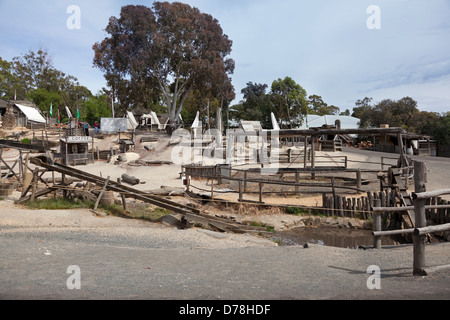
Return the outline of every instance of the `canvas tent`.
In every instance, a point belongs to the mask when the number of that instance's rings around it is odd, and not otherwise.
[[[132,112],[128,111],[127,112],[127,124],[128,130],[134,130],[138,127],[138,123],[135,118]]]
[[[323,116],[315,115],[307,115],[307,116],[303,124],[299,129],[320,128],[324,126],[334,126],[338,120],[340,121],[341,129],[358,129],[359,127],[360,119],[354,117],[348,116],[343,116],[327,115]]]
[[[191,127],[194,137],[194,139],[201,136],[202,131],[202,127],[200,121],[200,114],[201,113],[197,112],[196,117]]]
[[[278,131],[280,131],[280,128],[276,118],[274,114],[275,113],[271,113],[271,118],[272,122],[273,130]]]
[[[24,106],[19,104],[15,104],[15,105],[25,116],[28,122],[35,123],[46,123],[46,122],[45,118],[41,115],[38,109],[32,107]]]

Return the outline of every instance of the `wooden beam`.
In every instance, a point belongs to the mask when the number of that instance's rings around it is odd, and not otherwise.
[[[450,224],[442,224],[444,225],[432,226],[421,228],[416,228],[414,231],[414,235],[417,236],[422,236],[431,233],[441,232],[450,231]]]
[[[412,194],[412,197],[415,201],[416,199],[421,200],[434,197],[438,197],[443,195],[447,195],[450,194],[450,189],[441,189],[443,190],[439,190],[431,192],[416,192]]]

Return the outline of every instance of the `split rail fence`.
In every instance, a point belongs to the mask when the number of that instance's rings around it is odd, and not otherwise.
[[[378,198],[374,203],[372,210],[375,214],[374,219],[374,248],[381,249],[381,237],[386,236],[404,234],[412,234],[414,246],[413,253],[413,274],[417,276],[424,276],[436,270],[446,268],[450,268],[450,265],[433,267],[427,267],[425,251],[427,235],[433,233],[450,231],[450,223],[448,223],[448,215],[442,215],[445,209],[446,213],[450,208],[450,204],[431,204],[430,199],[435,199],[450,194],[450,189],[439,190],[432,192],[426,192],[425,181],[425,164],[421,162],[414,162],[415,191],[412,195],[414,206],[410,207],[389,208],[381,206],[381,202]],[[388,210],[401,211],[410,210],[414,210],[414,228],[402,230],[382,231],[381,226],[382,214]],[[440,225],[427,226],[427,213],[435,211],[442,213],[438,216]]]

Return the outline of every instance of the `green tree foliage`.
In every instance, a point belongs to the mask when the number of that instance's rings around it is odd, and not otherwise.
[[[230,101],[235,98],[230,76],[234,71],[234,60],[225,58],[231,53],[232,43],[224,33],[217,20],[210,15],[201,13],[198,9],[178,2],[155,2],[152,9],[144,6],[135,6],[131,5],[123,7],[119,18],[111,17],[106,32],[110,35],[100,43],[96,43],[93,47],[95,52],[94,65],[102,70],[108,83],[119,96],[123,100],[122,94],[116,91],[121,82],[125,82],[124,88],[128,85],[139,86],[145,91],[157,90],[167,107],[172,127],[176,122],[190,93],[197,90],[205,97],[225,97]]]
[[[260,121],[264,129],[272,127],[270,114],[273,110],[273,106],[270,95],[266,93],[268,86],[267,84],[262,84],[249,82],[245,88],[240,91],[243,95],[243,100],[239,104],[232,107],[230,114],[231,119],[238,123],[240,120],[251,121]]]
[[[101,118],[103,117],[107,118],[112,116],[111,103],[110,96],[105,93],[100,93],[82,102],[81,110],[81,115],[83,120],[88,122],[92,127],[96,121],[97,122],[100,123]]]
[[[315,95],[310,95],[308,100],[309,104],[309,107],[308,114],[318,115],[322,116],[327,115],[335,115],[339,114],[340,110],[338,107],[334,106],[330,106],[326,103],[323,100],[321,96]]]
[[[444,145],[450,145],[450,111],[441,115],[436,115],[437,119],[431,121],[427,121],[427,122],[424,126],[423,131],[430,135],[437,140],[439,144]]]
[[[271,92],[271,97],[274,107],[274,113],[280,118],[281,126],[279,127],[284,127],[283,123],[290,128],[298,127],[302,123],[303,117],[306,114],[308,106],[307,95],[306,90],[289,77],[285,77],[284,79],[278,79],[272,83]]]
[[[12,63],[4,60],[0,56],[0,98],[7,99],[5,100],[10,100],[14,99],[15,90],[17,90],[17,78],[13,74],[13,67]]]
[[[31,50],[22,56],[14,57],[10,63],[0,58],[0,94],[3,99],[13,100],[15,96],[19,100],[31,100],[45,113],[49,111],[51,104],[53,107],[55,117],[58,111],[64,112],[64,107],[67,106],[73,110],[83,105],[83,102],[93,97],[89,89],[79,84],[76,78],[56,69],[53,64],[52,59],[46,50],[40,49],[36,52]]]
[[[417,116],[420,112],[417,107],[417,102],[408,96],[397,101],[389,99],[382,100],[382,101],[375,105],[370,105],[372,98],[366,98],[356,102],[356,107],[353,115],[361,120],[361,127],[379,127],[383,124],[387,124],[392,127],[403,127],[410,131],[417,131],[414,129],[417,125],[413,120],[417,118]]]
[[[374,99],[366,97],[362,100],[357,100],[353,115],[361,120],[360,126],[363,128],[372,127],[379,127],[383,124],[387,124],[391,127],[402,127],[410,133],[414,133],[431,136],[441,144],[450,144],[450,115],[448,112],[441,115],[433,112],[420,111],[417,107],[417,102],[408,96],[397,101],[389,99],[384,100],[375,105],[371,104]]]

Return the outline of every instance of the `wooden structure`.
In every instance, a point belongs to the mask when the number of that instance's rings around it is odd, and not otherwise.
[[[394,234],[412,234],[414,246],[413,253],[413,274],[417,276],[425,276],[434,271],[443,268],[450,268],[450,265],[428,268],[426,264],[426,254],[425,256],[427,234],[438,232],[450,231],[450,223],[442,224],[435,226],[427,226],[427,210],[442,209],[449,209],[450,205],[427,205],[427,200],[432,198],[450,194],[450,189],[444,190],[440,190],[433,192],[426,192],[425,179],[425,164],[421,162],[415,162],[414,166],[415,178],[415,193],[412,193],[413,207],[399,208],[399,210],[414,210],[415,224],[414,228],[404,230],[388,231],[385,232],[381,230],[381,213],[391,209],[381,207],[381,204],[378,200],[372,210],[376,213],[374,223],[374,248],[381,249],[381,237]]]
[[[240,233],[257,232],[264,232],[266,229],[262,227],[256,227],[240,224],[228,219],[210,216],[193,207],[177,203],[160,196],[155,195],[131,188],[126,186],[121,183],[120,179],[116,182],[109,177],[105,179],[101,177],[84,172],[62,164],[52,163],[50,159],[46,157],[36,157],[29,160],[38,167],[34,172],[34,178],[30,188],[29,188],[22,193],[22,197],[16,203],[20,203],[42,197],[61,190],[66,194],[70,192],[79,192],[85,195],[89,193],[89,189],[93,186],[97,186],[98,197],[95,200],[95,210],[99,205],[102,197],[108,192],[119,194],[121,196],[124,209],[126,209],[126,198],[131,198],[148,203],[167,210],[182,216],[182,220],[191,223],[197,223],[224,232]],[[61,183],[50,185],[46,184],[46,188],[38,190],[38,174],[46,172],[59,173],[62,175]],[[68,176],[83,181],[87,181],[85,187],[81,189],[71,188],[73,182],[69,181]],[[27,195],[31,189],[31,195]]]
[[[61,152],[60,154],[65,165],[75,165],[83,163],[85,164],[94,163],[94,154],[93,141],[92,137],[88,136],[68,136],[60,140]],[[90,148],[91,144],[93,146]]]
[[[46,119],[42,116],[40,111],[35,104],[29,101],[21,100],[23,101],[10,101],[0,100],[0,115],[7,118],[3,120],[6,121],[3,126],[8,128],[15,127],[36,127],[38,126],[45,127],[46,123]],[[12,114],[14,117],[14,123],[11,122]]]

